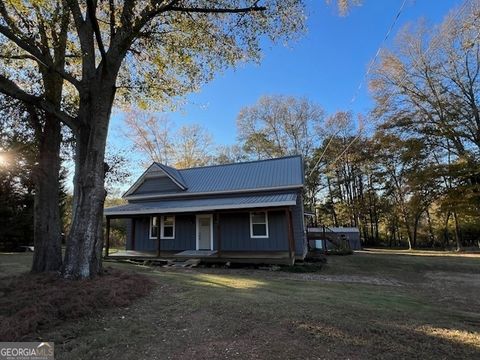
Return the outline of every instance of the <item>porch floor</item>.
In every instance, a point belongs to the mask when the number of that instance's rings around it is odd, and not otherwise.
[[[268,264],[286,264],[291,263],[288,251],[256,252],[249,252],[223,251],[219,254],[217,250],[189,250],[178,252],[180,251],[163,251],[159,254],[155,251],[116,250],[111,250],[107,258],[116,259],[124,259],[147,260],[155,258],[168,260],[175,259],[183,259],[187,258],[196,259],[200,259],[205,262],[214,262],[219,261],[226,262]]]
[[[146,251],[126,250],[110,250],[108,256],[109,257],[119,257],[138,258],[142,258],[157,257],[157,252],[153,251]]]
[[[190,257],[203,257],[212,256],[216,254],[218,252],[215,250],[186,250],[175,254],[175,256]]]

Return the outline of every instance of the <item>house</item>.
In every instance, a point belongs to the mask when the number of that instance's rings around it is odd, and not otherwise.
[[[126,250],[123,254],[140,254],[165,258],[185,257],[238,262],[292,263],[297,259],[303,259],[307,251],[307,243],[304,226],[302,192],[304,184],[304,169],[301,155],[265,160],[182,169],[178,169],[158,163],[153,163],[123,196],[129,204],[104,209],[107,222],[107,257],[109,236],[110,218],[128,218]]]

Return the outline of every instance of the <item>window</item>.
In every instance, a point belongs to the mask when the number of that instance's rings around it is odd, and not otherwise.
[[[172,239],[174,238],[175,228],[175,220],[174,216],[162,216],[161,229],[161,238],[164,239]]]
[[[250,212],[250,234],[251,238],[268,238],[268,219],[267,212]]]
[[[175,216],[161,216],[159,221],[159,217],[151,217],[150,222],[150,239],[158,239],[158,233],[160,227],[160,237],[160,239],[174,239],[175,231]],[[159,228],[159,223],[161,224]]]

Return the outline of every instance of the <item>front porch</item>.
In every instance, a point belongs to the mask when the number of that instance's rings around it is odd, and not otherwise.
[[[270,208],[228,209],[219,211],[178,213],[120,214],[106,215],[106,230],[105,257],[116,259],[153,260],[175,260],[198,259],[204,262],[219,262],[281,264],[293,264],[296,257],[294,233],[292,219],[292,211],[290,207],[272,207]],[[111,223],[112,219],[124,219],[127,223],[125,248],[110,249],[110,235]],[[265,213],[266,236],[252,237],[250,219],[252,211]],[[152,235],[152,217],[163,218],[158,222],[163,224],[165,217],[170,217],[172,229],[169,238],[161,237],[166,234],[159,229]],[[199,241],[206,238],[208,241]]]
[[[111,250],[105,257],[106,259],[121,260],[127,260],[146,261],[150,260],[167,261],[175,260],[198,259],[206,263],[224,262],[237,263],[266,264],[291,264],[292,262],[288,251],[263,252],[239,251],[224,251],[220,253],[216,250],[212,251],[197,250],[175,251],[162,251],[158,253],[155,251],[118,250],[117,250]]]

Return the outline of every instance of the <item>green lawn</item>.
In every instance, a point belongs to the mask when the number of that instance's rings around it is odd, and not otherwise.
[[[358,253],[351,256],[330,256],[327,265],[318,273],[301,274],[260,270],[206,269],[177,270],[112,263],[106,265],[144,273],[155,280],[156,286],[153,292],[127,309],[113,309],[91,318],[65,324],[39,335],[43,340],[55,341],[57,359],[194,359],[217,358],[262,359],[308,358],[313,359],[368,359],[429,358],[433,359],[456,358],[461,359],[480,358],[480,258],[455,256],[424,252],[379,252]],[[27,270],[31,258],[29,254],[0,255],[0,273],[9,275]]]

